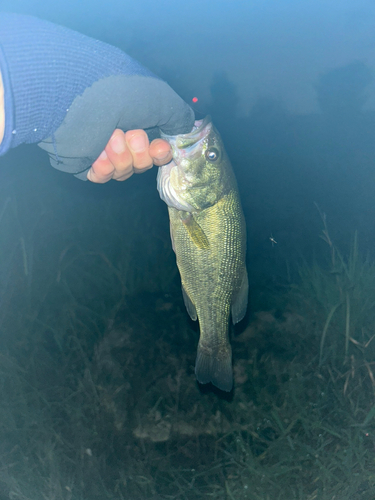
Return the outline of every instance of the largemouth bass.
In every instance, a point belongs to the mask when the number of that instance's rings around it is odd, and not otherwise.
[[[232,354],[229,339],[229,319],[231,314],[233,324],[239,321],[245,316],[248,294],[248,280],[245,262],[246,244],[246,228],[234,174],[220,136],[208,116],[203,121],[196,121],[192,132],[184,135],[171,136],[161,135],[171,144],[173,155],[172,163],[159,168],[157,184],[161,198],[168,204],[171,238],[181,279],[184,302],[190,317],[194,320],[199,319],[200,333],[195,370],[196,377],[199,383],[205,384],[210,382],[222,390],[230,391],[233,385],[232,364]]]

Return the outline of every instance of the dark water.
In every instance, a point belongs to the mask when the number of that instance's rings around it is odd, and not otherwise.
[[[330,248],[320,237],[324,228],[318,209],[325,214],[331,239],[346,258],[357,230],[360,252],[372,261],[375,235],[375,133],[373,43],[368,34],[375,13],[370,3],[334,2],[329,9],[322,4],[306,2],[306,11],[291,2],[276,4],[219,2],[217,10],[193,3],[157,4],[163,11],[159,25],[155,20],[160,12],[151,2],[137,5],[92,2],[85,10],[65,3],[48,9],[27,1],[17,9],[69,26],[121,47],[160,75],[189,103],[198,90],[197,113],[210,113],[222,136],[237,176],[248,229],[248,265],[250,280],[250,309],[233,342],[237,384],[234,394],[224,395],[211,388],[197,388],[193,371],[198,329],[185,314],[177,271],[170,243],[167,211],[156,190],[156,168],[122,183],[91,185],[51,169],[46,156],[35,146],[21,146],[0,159],[0,239],[1,423],[0,498],[124,498],[128,499],[269,498],[373,498],[372,421],[371,358],[356,366],[352,355],[352,373],[361,373],[359,385],[349,384],[348,366],[319,372],[317,358],[326,315],[311,307],[310,313],[285,296],[298,280],[298,264],[315,260],[326,270],[330,265]],[[356,332],[371,336],[362,310],[363,322],[356,324]],[[365,295],[373,297],[374,283],[370,282]],[[323,480],[321,470],[336,471]],[[327,356],[337,351],[333,342]],[[358,482],[350,481],[354,469]]]

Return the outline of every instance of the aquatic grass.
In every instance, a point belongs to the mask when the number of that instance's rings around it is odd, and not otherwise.
[[[98,246],[84,234],[81,245],[71,245],[77,226],[81,235],[88,232],[89,210],[80,216],[68,235],[64,226],[50,233],[47,226],[52,220],[41,220],[42,240],[37,230],[23,230],[25,217],[23,210],[27,205],[20,204],[14,212],[11,198],[5,202],[1,215],[0,239],[7,244],[2,246],[2,268],[8,277],[0,283],[2,295],[7,300],[0,303],[2,354],[0,358],[0,399],[7,404],[1,404],[0,491],[15,499],[77,499],[130,498],[122,493],[124,483],[135,498],[154,496],[155,488],[150,469],[140,464],[125,468],[132,477],[121,478],[121,464],[117,465],[115,475],[104,465],[112,452],[111,437],[122,429],[126,429],[129,382],[125,380],[115,361],[111,359],[110,372],[98,367],[104,362],[98,346],[109,331],[121,303],[127,310],[127,324],[138,315],[126,305],[129,299],[144,289],[155,291],[164,289],[176,273],[168,273],[168,267],[160,269],[159,277],[150,273],[160,252],[165,252],[165,243],[159,235],[158,244],[149,245],[153,230],[144,223],[145,233],[136,252],[133,237],[137,234],[139,219],[126,219],[121,231],[126,229],[128,241],[119,239],[111,248]],[[127,334],[119,332],[118,338],[107,352],[107,358],[114,347],[126,345]],[[138,363],[136,358],[127,365],[129,380],[133,379],[132,368]],[[117,234],[123,221],[119,220],[108,231]],[[121,385],[107,386],[112,377],[121,381]],[[35,220],[40,221],[41,212],[35,212]],[[149,489],[144,482],[144,477],[149,477]],[[48,240],[53,237],[53,246]]]
[[[0,209],[0,298],[4,298],[11,277],[15,272],[15,266],[18,254],[22,254],[23,273],[27,277],[29,267],[26,253],[25,238],[23,234],[19,230],[19,223],[15,211],[15,203],[14,198],[8,196],[4,201]]]
[[[96,209],[81,207],[72,220],[57,225],[54,216],[41,218],[35,232],[22,232],[30,271],[26,278],[21,246],[16,237],[14,259],[6,295],[7,301],[0,304],[1,325],[0,384],[0,408],[0,492],[16,500],[101,500],[105,499],[186,500],[213,498],[220,500],[333,500],[370,500],[374,499],[375,465],[373,457],[375,405],[370,382],[374,366],[370,356],[373,341],[371,331],[371,280],[367,278],[359,251],[351,263],[335,251],[335,273],[317,263],[303,268],[307,279],[281,299],[291,309],[284,314],[268,312],[250,319],[256,333],[243,342],[233,339],[234,365],[242,370],[233,397],[197,387],[193,372],[197,333],[184,311],[167,229],[159,231],[153,212],[144,234],[139,235],[139,224],[147,218],[147,209],[132,220],[122,215],[132,207],[124,200],[118,212],[115,203],[96,202]],[[171,425],[165,441],[152,441],[152,431],[160,424]],[[4,238],[13,213],[8,202],[0,227],[0,237]],[[25,229],[22,204],[18,203],[18,215]],[[101,220],[100,213],[113,216]],[[366,303],[363,288],[369,291]],[[329,319],[330,310],[339,303]],[[319,369],[320,344],[322,355]]]
[[[354,500],[359,489],[372,488],[371,478],[372,452],[365,435],[371,429],[355,426],[361,424],[372,425],[371,408],[365,415],[363,401],[357,403],[354,418],[339,388],[339,379],[332,380],[327,391],[326,382],[314,374],[305,363],[287,362],[271,352],[259,356],[257,370],[252,370],[256,404],[249,396],[245,387],[238,387],[233,402],[218,399],[214,394],[201,395],[185,367],[189,366],[188,354],[177,353],[167,334],[178,335],[186,318],[182,313],[170,333],[170,321],[163,323],[161,311],[157,323],[163,332],[158,349],[143,350],[145,343],[151,346],[152,330],[143,339],[136,333],[118,344],[120,351],[125,345],[133,361],[118,371],[111,372],[108,356],[116,355],[115,336],[108,347],[97,345],[97,356],[93,356],[85,338],[90,328],[89,317],[71,316],[73,339],[69,340],[70,349],[62,348],[57,364],[53,353],[45,343],[37,341],[33,351],[33,362],[25,364],[17,377],[17,364],[5,359],[3,373],[13,380],[13,387],[4,379],[4,385],[17,400],[17,393],[25,403],[22,408],[14,406],[14,399],[7,397],[9,416],[1,419],[6,425],[1,445],[17,445],[16,452],[0,453],[0,479],[14,498],[32,500],[37,498],[78,499],[126,498],[192,500],[199,498],[236,499],[331,499],[338,494],[341,500]],[[146,415],[149,409],[154,417],[169,420],[176,426],[180,418],[198,431],[194,438],[174,432],[165,443],[154,443],[147,439],[136,439],[131,432],[136,413]],[[152,367],[152,381],[139,385],[126,385],[126,381],[140,380],[145,366]],[[24,430],[15,435],[8,422],[24,414],[23,422],[17,425]],[[131,315],[126,324],[137,332],[144,319]],[[1,467],[1,456],[5,462],[15,464],[11,469]],[[242,352],[237,350],[236,356],[248,357],[248,347]],[[213,435],[204,433],[210,426],[217,433]],[[226,420],[230,427],[223,431]],[[110,377],[104,373],[117,373]]]
[[[228,435],[228,446],[235,462],[232,467],[233,477],[228,483],[234,498],[253,498],[252,493],[258,493],[254,498],[262,498],[263,492],[271,498],[326,499],[338,498],[342,499],[356,498],[362,488],[374,492],[375,478],[375,466],[372,456],[372,437],[366,442],[366,433],[354,425],[354,420],[344,396],[338,387],[331,387],[328,393],[323,393],[324,382],[317,379],[315,399],[311,390],[312,382],[307,373],[301,378],[304,369],[295,362],[283,368],[281,360],[278,366],[281,372],[289,371],[290,379],[280,387],[284,395],[284,401],[276,408],[272,402],[272,395],[263,394],[263,407],[258,408],[242,404],[240,412],[236,414],[237,422],[243,422],[247,416],[247,433],[246,424],[241,426],[241,430],[232,444]],[[267,448],[258,455],[254,455],[256,441]],[[264,397],[268,398],[271,409],[267,411]],[[333,392],[335,404],[329,405]],[[295,383],[294,376],[300,380],[299,384]],[[362,405],[367,396],[363,394]],[[255,414],[255,421],[250,416]]]
[[[297,307],[305,317],[307,321],[314,325],[309,331],[319,342],[319,367],[331,365],[335,370],[339,370],[346,379],[346,384],[354,377],[349,377],[345,367],[350,366],[350,373],[360,377],[366,373],[374,389],[372,367],[372,363],[375,353],[373,326],[375,319],[375,263],[360,254],[357,234],[355,232],[348,256],[344,256],[333,243],[329,233],[325,214],[320,212],[323,224],[322,238],[327,245],[329,252],[328,265],[322,265],[315,260],[311,265],[304,263],[299,267],[299,283],[292,286],[292,307]]]

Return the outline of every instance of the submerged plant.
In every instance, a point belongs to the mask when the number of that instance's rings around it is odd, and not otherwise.
[[[374,333],[375,315],[375,263],[361,255],[358,248],[358,236],[355,232],[348,256],[341,253],[333,242],[330,235],[325,214],[317,207],[323,223],[323,228],[321,238],[327,244],[329,251],[328,266],[323,266],[315,260],[312,265],[304,264],[299,268],[300,284],[293,289],[298,298],[299,307],[303,307],[306,317],[311,319],[315,326],[314,332],[319,341],[319,368],[326,364],[341,373],[343,366],[351,365],[349,371],[345,373],[346,380],[345,391],[349,379],[354,377],[356,368],[362,367],[369,376],[375,390],[373,371],[375,348]]]

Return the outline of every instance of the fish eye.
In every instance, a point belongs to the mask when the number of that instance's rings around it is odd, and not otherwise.
[[[208,149],[207,149],[205,153],[206,158],[211,162],[215,162],[219,157],[219,152],[216,148],[212,147]]]

